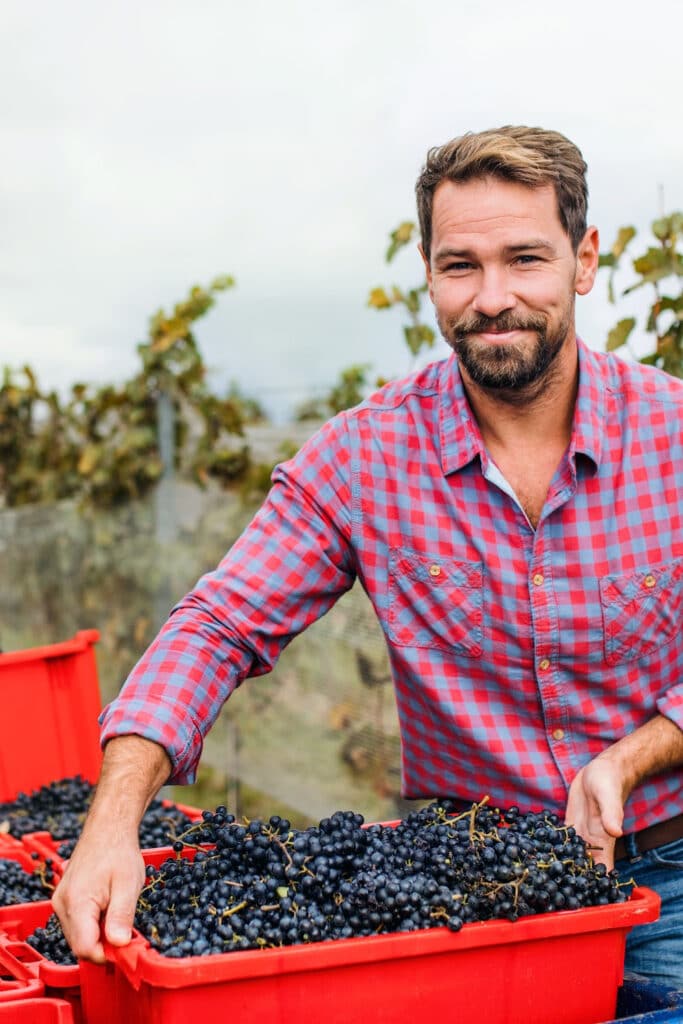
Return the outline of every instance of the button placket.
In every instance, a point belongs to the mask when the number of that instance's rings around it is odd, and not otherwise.
[[[535,657],[534,662],[539,696],[542,703],[547,741],[559,770],[565,776],[568,733],[564,725],[564,715],[558,687],[560,683],[555,679],[556,637],[557,626],[550,573],[542,546],[542,534],[539,527],[534,548],[534,557],[529,569],[528,584]]]

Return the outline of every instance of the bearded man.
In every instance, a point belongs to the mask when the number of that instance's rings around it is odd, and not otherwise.
[[[249,527],[216,569],[182,600],[103,716],[104,767],[91,814],[54,902],[74,952],[101,960],[100,915],[110,942],[127,943],[143,872],[137,845],[137,823],[161,784],[193,781],[205,734],[225,701],[243,679],[270,671],[282,649],[359,579],[385,632],[397,698],[402,738],[402,790],[407,798],[446,796],[469,803],[487,793],[497,806],[557,810],[595,848],[595,858],[662,895],[661,921],[633,930],[627,948],[627,968],[683,986],[683,808],[680,769],[683,759],[683,486],[682,385],[661,372],[593,351],[576,337],[574,302],[592,288],[598,265],[598,231],[587,224],[586,166],[577,147],[557,132],[521,126],[464,135],[430,151],[416,186],[422,253],[439,326],[454,355],[385,388],[327,423],[293,459],[275,468],[271,493]]]

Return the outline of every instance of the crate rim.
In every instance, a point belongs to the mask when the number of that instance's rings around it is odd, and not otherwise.
[[[100,632],[95,629],[89,629],[79,631],[69,639],[52,644],[0,653],[0,667],[13,664],[56,658],[84,651],[98,642],[100,638]]]
[[[105,957],[119,968],[135,989],[146,983],[166,990],[214,983],[305,972],[326,967],[343,967],[385,959],[407,959],[486,946],[501,946],[609,930],[626,929],[657,920],[661,899],[654,891],[644,887],[636,887],[626,902],[569,911],[557,911],[525,917],[513,922],[501,919],[465,924],[459,933],[452,933],[446,928],[422,929],[415,932],[394,932],[373,936],[324,941],[264,950],[245,950],[176,959],[165,957],[151,947],[150,942],[135,930],[128,946],[115,947],[104,940]]]

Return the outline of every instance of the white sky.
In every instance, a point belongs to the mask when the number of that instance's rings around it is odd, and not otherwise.
[[[184,297],[190,285],[232,272],[239,284],[196,329],[216,390],[235,378],[247,393],[261,392],[276,419],[312,389],[329,387],[343,366],[369,361],[377,374],[402,373],[411,367],[397,315],[365,308],[368,288],[379,283],[417,283],[422,273],[415,255],[405,253],[389,268],[382,262],[389,230],[414,215],[413,185],[428,147],[461,133],[515,122],[562,130],[579,145],[589,165],[590,217],[601,229],[605,249],[622,223],[635,223],[644,243],[663,190],[667,212],[683,206],[679,62],[670,40],[681,36],[683,9],[677,0],[564,3],[439,0],[241,0],[122,0],[107,5],[98,0],[1,0],[0,19],[4,55],[0,67],[0,364],[33,366],[43,387],[64,388],[76,380],[121,380],[137,368],[136,343],[144,338],[149,314]],[[579,328],[593,347],[602,348],[607,329],[629,309],[608,307],[602,278],[592,296],[579,302]]]

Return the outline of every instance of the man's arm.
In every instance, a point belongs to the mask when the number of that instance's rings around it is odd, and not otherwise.
[[[287,642],[327,611],[355,580],[355,563],[350,539],[352,530],[346,421],[343,414],[328,423],[288,462],[274,469],[272,490],[260,510],[214,572],[206,575],[178,605],[102,717],[102,738],[106,744],[103,772],[86,826],[54,901],[72,950],[82,957],[101,961],[100,920],[104,913],[107,938],[117,945],[129,941],[136,900],[145,876],[138,846],[138,826],[145,809],[163,782],[192,783],[204,737],[229,695],[244,678],[270,671]]]
[[[70,859],[66,872],[53,897],[53,906],[61,921],[65,935],[74,953],[81,958],[104,962],[104,954],[100,936],[100,924],[103,914],[106,938],[114,945],[124,945],[130,941],[136,902],[144,880],[144,867],[140,854],[138,838],[139,824],[147,807],[170,774],[171,764],[163,748],[138,736],[122,736],[107,742],[100,779],[81,837]]]
[[[657,715],[644,725],[609,747],[580,770],[570,786],[565,818],[591,846],[599,847],[593,853],[595,861],[603,863],[609,868],[613,867],[615,838],[621,836],[625,802],[635,787],[651,775],[683,765],[683,732],[674,722],[662,715]]]

